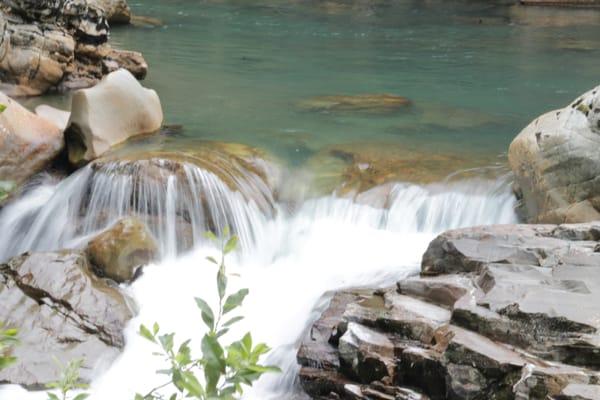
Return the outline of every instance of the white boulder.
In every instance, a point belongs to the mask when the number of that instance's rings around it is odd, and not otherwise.
[[[154,90],[144,88],[131,73],[124,69],[120,69],[106,76],[99,84],[94,87],[77,91],[73,94],[71,115],[65,135],[67,143],[69,159],[72,164],[80,165],[97,158],[108,151],[113,146],[119,144],[133,137],[154,132],[159,130],[163,121],[163,114],[159,97]]]

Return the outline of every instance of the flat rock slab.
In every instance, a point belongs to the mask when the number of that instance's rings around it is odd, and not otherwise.
[[[328,374],[337,378],[334,383],[321,374],[321,384],[304,385],[304,367],[299,374],[306,392],[313,397],[351,399],[396,398],[389,389],[403,390],[410,387],[419,396],[435,399],[513,398],[520,399],[600,399],[600,252],[600,226],[594,223],[570,225],[511,225],[468,228],[445,232],[432,242],[423,257],[422,276],[405,279],[391,289],[375,289],[358,297],[346,297],[344,302],[337,301],[324,313],[331,334],[321,330],[320,340],[302,343],[304,351],[311,347],[317,350],[326,341],[329,350],[322,357],[327,358]],[[311,367],[319,366],[319,360],[312,358]],[[369,395],[370,390],[383,395]],[[317,367],[310,374],[319,374]],[[322,319],[314,325],[323,326]],[[306,365],[300,356],[297,361]],[[330,326],[337,321],[337,328]]]
[[[65,364],[74,359],[84,359],[81,376],[85,380],[89,380],[93,369],[107,367],[119,354],[125,343],[123,332],[126,324],[133,316],[131,300],[117,287],[94,275],[86,258],[82,253],[73,251],[27,254],[13,258],[8,263],[0,265],[0,321],[19,330],[19,345],[14,348],[13,355],[17,357],[17,363],[0,372],[0,382],[7,382],[33,388],[44,388],[46,384],[56,381],[61,377],[55,359]]]

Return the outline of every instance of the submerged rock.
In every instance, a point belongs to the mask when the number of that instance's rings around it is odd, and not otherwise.
[[[113,49],[108,43],[109,29],[105,12],[100,3],[114,3],[107,0],[71,0],[61,1],[39,0],[10,0],[0,7],[0,71],[1,89],[10,95],[21,96],[39,95],[52,90],[64,91],[95,85],[104,75],[120,68],[126,68],[139,79],[145,78],[147,65],[140,53]]]
[[[107,277],[119,283],[130,282],[134,279],[138,268],[155,260],[159,252],[157,243],[153,236],[144,223],[135,218],[124,218],[94,238],[89,242],[85,251],[91,263],[98,275]]]
[[[61,129],[48,120],[32,113],[15,101],[0,92],[0,104],[7,107],[0,115],[0,181],[9,181],[18,184],[45,168],[59,153],[64,145]]]
[[[319,96],[302,101],[299,105],[300,109],[308,111],[319,112],[357,112],[378,114],[396,112],[412,105],[411,101],[405,97],[389,94],[359,94],[357,95],[341,95]]]
[[[383,394],[412,388],[415,398],[446,399],[511,398],[524,399],[597,399],[600,392],[600,324],[597,307],[600,296],[600,255],[597,251],[600,239],[600,224],[581,224],[577,225],[511,225],[471,228],[449,231],[437,237],[430,245],[423,258],[421,276],[399,281],[396,288],[335,292],[329,307],[315,324],[299,350],[300,380],[305,391],[314,399],[399,398],[368,395],[370,389]],[[349,395],[357,386],[361,395]]]
[[[20,344],[14,348],[13,354],[17,359],[17,363],[0,371],[0,382],[18,384],[31,388],[44,389],[46,384],[57,381],[61,372],[56,364],[55,359],[63,363],[76,359],[84,359],[81,375],[82,379],[89,381],[93,373],[106,368],[119,354],[125,343],[123,331],[127,323],[133,316],[129,298],[120,290],[94,275],[86,258],[81,252],[63,251],[50,253],[25,254],[11,259],[8,263],[0,265],[0,319],[8,326],[18,328]]]
[[[544,114],[528,125],[512,142],[509,149],[509,162],[515,175],[517,196],[522,199],[523,210],[528,221],[540,223],[584,222],[600,219],[600,158],[597,151],[600,146],[600,86],[581,96],[567,107]]]
[[[121,69],[106,76],[99,84],[92,88],[80,90],[74,93],[73,97],[71,114],[65,136],[67,142],[69,161],[76,166],[97,158],[108,151],[113,146],[121,143],[132,137],[155,132],[160,129],[163,119],[163,114],[160,100],[154,90],[144,88],[127,70]]]
[[[474,156],[470,154],[433,152],[414,149],[387,142],[357,142],[329,146],[318,153],[308,161],[308,165],[313,173],[316,180],[316,186],[322,188],[326,192],[336,191],[341,194],[356,193],[361,193],[391,182],[429,183],[441,181],[456,171],[491,165],[497,162],[497,157]]]

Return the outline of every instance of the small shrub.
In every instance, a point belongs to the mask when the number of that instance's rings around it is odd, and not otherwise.
[[[140,326],[139,334],[159,347],[159,351],[154,354],[163,358],[167,366],[156,373],[169,377],[167,381],[144,395],[136,393],[135,400],[174,400],[188,398],[203,400],[231,400],[240,398],[244,386],[250,386],[264,373],[281,371],[277,367],[261,365],[260,358],[271,350],[264,343],[254,344],[250,333],[246,333],[241,339],[224,346],[221,341],[230,328],[242,319],[242,316],[233,316],[234,311],[241,306],[248,292],[245,288],[231,294],[226,293],[228,280],[225,267],[225,256],[237,247],[237,237],[229,235],[228,228],[224,233],[225,239],[219,241],[213,233],[206,234],[210,239],[220,243],[221,253],[220,261],[210,257],[206,258],[218,267],[216,279],[219,301],[217,310],[213,310],[204,299],[196,298],[195,300],[208,331],[202,338],[200,347],[202,354],[200,358],[194,358],[191,353],[191,340],[186,340],[176,346],[174,333],[161,333],[158,323],[154,323],[151,329],[144,325]],[[171,384],[176,388],[176,392],[166,398],[158,392]]]

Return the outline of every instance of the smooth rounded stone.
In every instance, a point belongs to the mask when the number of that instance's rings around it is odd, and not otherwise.
[[[87,0],[103,9],[106,17],[109,23],[114,24],[126,24],[130,22],[131,18],[131,10],[126,0]]]
[[[61,110],[48,105],[43,104],[36,107],[35,110],[35,114],[51,122],[56,126],[62,131],[66,129],[71,113],[68,111]]]
[[[85,251],[91,263],[100,276],[105,276],[119,283],[130,282],[134,279],[138,268],[155,260],[159,254],[157,242],[144,223],[135,218],[124,218],[91,240],[88,244]]]
[[[318,96],[304,100],[299,103],[299,108],[304,111],[333,113],[334,112],[353,112],[375,114],[384,114],[396,112],[409,107],[413,104],[408,98],[390,94],[359,94],[357,95],[340,95]]]
[[[0,181],[10,181],[18,184],[47,167],[63,148],[64,144],[61,129],[49,121],[32,113],[15,101],[0,92],[0,104],[7,107],[0,115]]]
[[[19,345],[12,351],[18,362],[0,373],[0,381],[38,389],[45,389],[45,384],[59,380],[61,372],[54,359],[66,363],[74,359],[85,359],[80,375],[84,381],[89,381],[94,373],[105,370],[118,355],[125,345],[124,329],[134,314],[132,301],[117,287],[112,286],[92,273],[89,263],[83,253],[75,251],[26,254],[11,259],[8,263],[0,265],[0,319],[8,326],[19,330]]]
[[[600,145],[600,86],[581,96],[565,108],[544,114],[528,125],[512,142],[509,149],[509,163],[515,175],[517,196],[521,198],[524,213],[529,222],[544,223],[586,222],[600,219],[600,158],[597,151]]]
[[[121,69],[107,75],[99,84],[92,88],[77,91],[73,94],[71,115],[65,136],[67,143],[69,161],[75,165],[80,165],[95,159],[104,154],[114,146],[136,136],[152,133],[160,129],[163,119],[163,114],[160,100],[154,90],[144,88],[127,70]]]

